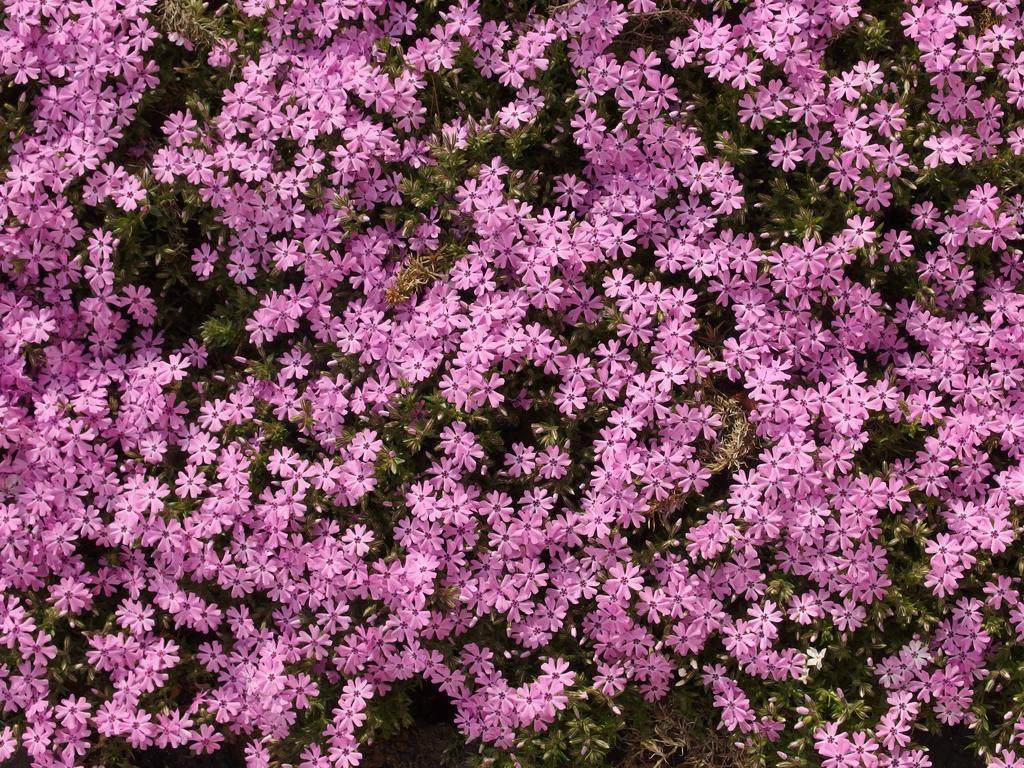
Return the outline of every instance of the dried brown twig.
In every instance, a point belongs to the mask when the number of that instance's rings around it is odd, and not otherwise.
[[[200,0],[162,0],[159,6],[157,21],[160,28],[165,34],[173,34],[194,44],[210,48],[220,42],[216,23],[205,14],[206,4]]]
[[[744,461],[758,445],[758,440],[745,408],[737,398],[727,396],[709,387],[704,392],[702,401],[710,404],[722,421],[713,445],[701,451],[700,457],[704,467],[713,474],[742,466]],[[652,501],[649,506],[649,512],[653,519],[667,525],[671,513],[680,507],[687,495],[677,488],[671,490],[664,499]]]
[[[746,410],[733,398],[714,393],[710,399],[712,405],[723,421],[712,457],[705,465],[710,472],[718,472],[728,468],[737,468],[756,445],[756,436],[753,428],[748,419]]]
[[[654,713],[653,726],[642,731],[630,728],[625,739],[627,754],[620,768],[751,768],[755,762],[751,757],[735,746],[735,739],[714,725],[712,712],[691,714],[680,712],[669,704],[661,704]]]
[[[399,270],[385,292],[385,301],[389,307],[393,307],[412,296],[421,288],[442,277],[448,264],[449,256],[445,251],[440,249],[412,256]]]

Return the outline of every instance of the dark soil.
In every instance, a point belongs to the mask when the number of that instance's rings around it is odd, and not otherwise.
[[[416,688],[410,698],[410,712],[414,725],[392,737],[365,747],[361,768],[463,768],[465,751],[464,740],[453,725],[455,709],[449,698],[434,685],[424,684]]]
[[[461,768],[465,765],[462,739],[452,724],[435,724],[414,726],[391,738],[365,747],[361,768]]]
[[[917,736],[916,741],[922,745],[927,747],[931,758],[932,768],[985,768],[984,760],[969,748],[970,733],[965,726],[945,728],[939,736],[927,735]]]
[[[245,760],[241,749],[233,745],[224,744],[216,753],[209,755],[197,755],[186,748],[166,749],[149,749],[139,752],[134,759],[137,768],[244,768]]]

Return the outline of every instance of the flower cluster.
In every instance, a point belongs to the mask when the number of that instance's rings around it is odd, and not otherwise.
[[[1024,767],[1024,684],[1016,651],[1024,634],[1017,534],[1024,497],[1024,198],[1016,191],[1024,178],[1024,13],[1017,0],[763,0],[724,2],[574,0],[563,5],[385,0],[233,0],[212,10],[190,0],[3,0],[0,232],[0,762],[20,751],[37,766],[129,765],[134,750],[184,748],[203,754],[241,744],[248,767],[349,768],[384,727],[388,703],[427,683],[452,701],[458,730],[500,765],[558,765],[607,764],[619,719],[685,692],[707,702],[737,744],[787,766],[924,768],[920,729],[967,724],[994,765]]]

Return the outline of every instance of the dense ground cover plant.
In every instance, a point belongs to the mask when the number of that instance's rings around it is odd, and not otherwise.
[[[928,766],[920,730],[964,724],[994,766],[1024,766],[1020,507],[1024,500],[1024,296],[1022,282],[1024,21],[1018,1],[867,1],[456,3],[379,0],[5,0],[0,55],[4,84],[0,139],[0,762],[21,750],[36,766],[131,765],[139,751],[183,746],[201,755],[241,743],[250,767],[346,768],[360,763],[361,745],[404,723],[409,693],[427,683],[452,700],[460,731],[491,765],[608,765],[628,729],[657,733],[656,712],[705,712],[730,739],[771,765]]]

